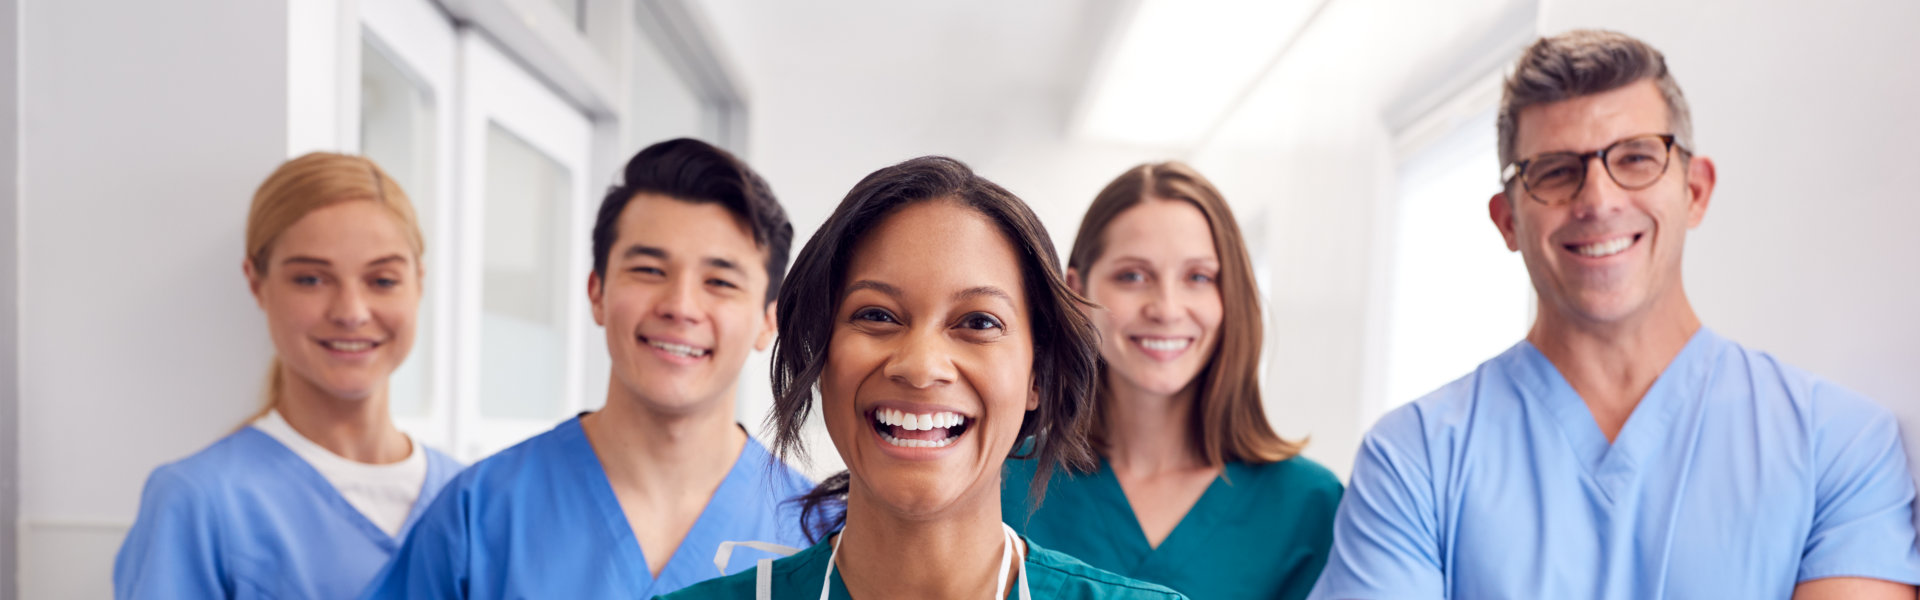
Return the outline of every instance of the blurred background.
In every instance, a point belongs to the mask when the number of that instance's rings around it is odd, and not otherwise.
[[[1709,328],[1874,397],[1901,415],[1909,449],[1920,449],[1920,208],[1911,182],[1920,158],[1920,1],[1452,0],[991,0],[910,2],[859,0],[0,0],[0,308],[0,599],[106,597],[113,555],[132,520],[146,473],[228,434],[258,405],[271,345],[240,273],[243,222],[253,188],[283,159],[319,148],[369,154],[400,179],[425,217],[429,279],[417,348],[394,382],[393,412],[415,437],[472,461],[603,401],[608,370],[603,338],[585,310],[591,213],[619,165],[644,144],[694,135],[736,151],[766,176],[794,219],[797,250],[856,180],[879,167],[926,153],[956,156],[1030,202],[1064,251],[1094,193],[1125,168],[1149,160],[1186,159],[1220,185],[1246,232],[1266,302],[1264,378],[1269,417],[1285,436],[1312,438],[1305,454],[1345,477],[1361,434],[1378,415],[1460,375],[1520,339],[1531,320],[1533,298],[1519,256],[1507,253],[1484,215],[1497,181],[1493,123],[1500,74],[1531,38],[1586,26],[1622,30],[1662,49],[1692,103],[1699,151],[1718,160],[1721,187],[1686,256],[1687,289]],[[757,432],[769,403],[765,354],[742,372],[740,420]],[[838,469],[831,447],[815,444],[815,476]]]

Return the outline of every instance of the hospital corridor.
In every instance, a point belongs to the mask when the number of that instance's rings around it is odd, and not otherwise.
[[[1920,598],[1920,235],[1913,166],[1920,163],[1920,3],[1913,0],[1043,0],[0,0],[0,600],[90,598],[1189,598]]]

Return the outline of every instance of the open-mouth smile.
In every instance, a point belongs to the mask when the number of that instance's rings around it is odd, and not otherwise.
[[[868,412],[868,421],[882,440],[890,445],[903,448],[943,448],[951,445],[964,435],[976,419],[956,412],[938,411],[918,413],[889,408],[876,408]]]

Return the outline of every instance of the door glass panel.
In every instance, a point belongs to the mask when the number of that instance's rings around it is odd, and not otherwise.
[[[564,228],[568,194],[572,187],[572,174],[561,164],[499,126],[490,123],[486,139],[483,258],[480,406],[484,418],[556,419],[565,405],[565,291],[574,290],[560,279],[567,271]]]
[[[416,211],[430,256],[436,241],[429,226],[438,201],[435,173],[438,159],[435,141],[437,117],[432,89],[407,70],[369,34],[363,36],[360,135],[362,153],[382,167],[406,192]],[[390,381],[390,409],[394,415],[404,417],[426,416],[429,407],[432,354],[432,301],[424,295],[416,318],[415,341],[407,360],[394,372]],[[425,294],[435,293],[429,286]]]

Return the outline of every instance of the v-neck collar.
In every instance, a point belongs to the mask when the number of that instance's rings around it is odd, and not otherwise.
[[[1724,340],[1705,327],[1701,327],[1675,356],[1641,399],[1610,444],[1585,402],[1555,366],[1529,341],[1520,341],[1516,363],[1518,380],[1531,401],[1540,403],[1552,416],[1587,475],[1592,478],[1609,501],[1635,478],[1640,466],[1659,453],[1670,435],[1675,416],[1703,399],[1714,359]]]
[[[1124,513],[1124,520],[1130,527],[1130,541],[1140,554],[1123,574],[1132,577],[1151,572],[1177,573],[1185,560],[1200,555],[1199,549],[1220,524],[1220,515],[1233,513],[1225,504],[1233,498],[1230,481],[1247,481],[1250,476],[1239,462],[1227,462],[1206,489],[1157,547],[1149,543],[1140,521],[1108,460],[1102,456],[1094,477],[1107,493],[1120,500],[1119,507]]]
[[[427,454],[427,473],[422,482],[422,486],[397,537],[387,533],[356,508],[313,466],[286,445],[251,424],[238,433],[255,438],[253,443],[263,447],[263,457],[274,463],[274,471],[291,475],[339,516],[347,520],[378,546],[390,552],[397,551],[405,536],[424,512],[425,505],[434,499],[427,491],[442,475],[439,471],[444,467]],[[416,451],[427,452],[426,448],[416,443]]]
[[[657,595],[653,589],[660,580],[650,571],[645,553],[637,541],[637,535],[620,504],[604,468],[580,424],[581,419],[577,416],[563,425],[561,441],[578,475],[583,478],[603,521],[603,531],[611,533],[618,564],[629,565],[631,569],[616,569],[627,575],[629,588],[642,597]],[[742,486],[749,485],[751,476],[743,466],[750,452],[759,446],[750,434],[725,477],[661,569],[661,576],[666,576],[677,569],[700,568],[701,564],[685,565],[681,563],[703,560],[679,551],[688,546],[688,541],[718,525],[725,515],[716,514],[716,500],[737,495]]]

